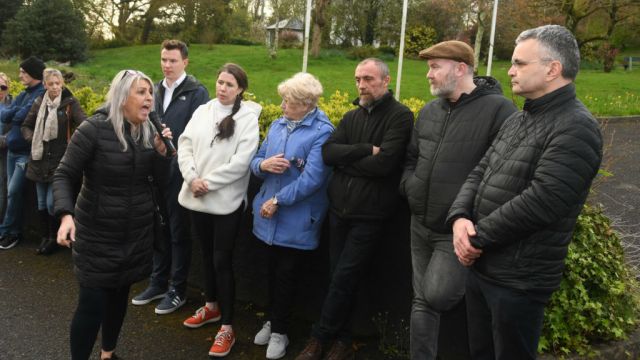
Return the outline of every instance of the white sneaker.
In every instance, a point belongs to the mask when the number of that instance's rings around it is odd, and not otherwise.
[[[271,326],[270,321],[266,321],[263,325],[262,329],[256,334],[254,340],[254,344],[259,345],[266,345],[270,342],[271,332]]]
[[[289,342],[288,338],[286,334],[272,333],[271,334],[266,353],[266,359],[280,359],[286,355],[286,347],[288,346]]]

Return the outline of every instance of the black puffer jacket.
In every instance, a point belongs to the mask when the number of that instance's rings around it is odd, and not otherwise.
[[[43,141],[43,150],[42,159],[34,161],[30,155],[29,164],[27,168],[26,177],[33,181],[42,182],[51,182],[54,172],[66,150],[67,144],[67,133],[69,125],[72,131],[83,121],[87,118],[80,105],[69,90],[64,88],[62,92],[60,104],[57,111],[58,127],[58,134],[57,138],[49,141]],[[38,114],[43,98],[40,97],[35,100],[29,113],[23,123],[21,129],[23,137],[31,144]]]
[[[323,147],[322,153],[324,162],[328,165],[335,167],[328,186],[331,211],[342,218],[375,219],[388,218],[394,214],[399,198],[397,188],[399,184],[406,147],[410,137],[413,124],[413,113],[405,106],[396,101],[388,92],[373,108],[370,112],[361,106],[346,113],[336,129]],[[381,147],[378,155],[372,155],[373,146]],[[354,104],[359,104],[357,99]]]
[[[503,96],[499,83],[491,77],[477,77],[473,79],[477,87],[469,94],[463,94],[453,108],[447,99],[437,99],[426,104],[419,113],[407,151],[405,166],[400,188],[402,193],[406,196],[413,215],[428,228],[439,233],[451,233],[451,227],[444,224],[449,209],[470,171],[474,168],[485,153],[506,118],[517,110],[516,106]]]
[[[161,161],[154,149],[147,149],[133,142],[127,125],[126,136],[129,146],[123,151],[105,110],[99,110],[96,114],[81,124],[73,135],[70,144],[55,173],[53,183],[55,214],[59,217],[65,214],[74,214],[76,229],[76,240],[73,244],[73,257],[78,280],[82,286],[113,288],[131,284],[147,278],[151,271],[153,242],[153,205],[149,179],[157,161]],[[75,206],[73,200],[75,184],[82,179],[82,187]]]
[[[470,218],[476,225],[478,236],[470,240],[474,247],[484,249],[473,268],[481,277],[506,287],[530,291],[551,292],[559,286],[569,243],[571,239],[576,220],[587,197],[591,183],[601,163],[602,139],[597,121],[576,97],[574,84],[569,84],[540,98],[525,102],[524,109],[508,118],[488,151],[462,187],[449,213],[448,223],[460,216]]]

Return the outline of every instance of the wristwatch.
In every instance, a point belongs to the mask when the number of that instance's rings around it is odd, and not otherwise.
[[[272,204],[274,205],[278,205],[278,201],[276,196],[275,195],[272,199]]]

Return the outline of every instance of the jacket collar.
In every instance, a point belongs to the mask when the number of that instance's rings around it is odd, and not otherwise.
[[[523,110],[533,114],[539,113],[551,108],[561,106],[570,100],[576,97],[575,87],[574,83],[571,83],[554,91],[536,99],[526,99],[524,105]]]

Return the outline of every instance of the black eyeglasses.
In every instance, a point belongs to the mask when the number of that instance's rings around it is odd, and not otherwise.
[[[1,91],[5,91],[8,90],[8,86],[6,85],[0,85],[0,89]]]
[[[140,76],[142,73],[138,71],[134,70],[125,70],[120,80],[121,80],[125,79],[128,75],[136,76]]]

